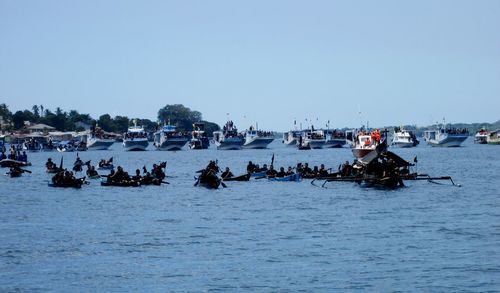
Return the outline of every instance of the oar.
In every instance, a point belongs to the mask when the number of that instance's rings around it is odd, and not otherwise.
[[[199,177],[197,178],[198,177],[194,177],[196,181],[194,185],[195,187],[198,186],[198,185],[200,181]]]
[[[227,188],[227,185],[221,180],[220,182],[223,187],[226,188]]]
[[[171,184],[169,182],[165,181],[161,181],[161,183],[167,184]]]
[[[21,171],[26,172],[31,174],[32,172],[32,171],[24,169],[19,168]]]

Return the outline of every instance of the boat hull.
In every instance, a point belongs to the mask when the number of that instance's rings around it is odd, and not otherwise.
[[[156,143],[156,146],[157,150],[168,151],[177,151],[182,149],[187,142],[187,139],[169,139],[171,140],[166,140],[160,143],[161,144]]]
[[[441,140],[427,140],[427,142],[430,146],[437,147],[458,147],[469,137],[466,135],[454,135],[452,136],[450,135],[445,138]]]
[[[341,148],[346,144],[346,140],[344,139],[331,139],[324,142],[323,148]]]
[[[149,144],[150,143],[146,140],[148,139],[143,139],[139,140],[135,139],[136,140],[124,140],[123,143],[124,149],[127,151],[145,151],[147,148]]]
[[[325,140],[308,140],[309,144],[312,149],[319,149],[323,148],[325,144]]]
[[[243,145],[243,142],[222,142],[217,145],[217,149],[220,150],[241,150]]]
[[[90,150],[108,150],[110,146],[114,144],[115,141],[113,140],[109,140],[105,139],[101,140],[102,139],[96,139],[98,140],[90,141],[87,144],[87,149]]]
[[[270,143],[275,139],[273,138],[266,138],[258,137],[260,138],[255,138],[247,141],[243,144],[243,148],[248,149],[263,149],[267,148]]]
[[[414,143],[412,142],[393,141],[391,145],[391,146],[401,148],[410,148],[414,146]]]
[[[208,149],[210,144],[208,139],[202,140],[204,139],[191,139],[191,140],[189,143],[189,148],[195,150]]]

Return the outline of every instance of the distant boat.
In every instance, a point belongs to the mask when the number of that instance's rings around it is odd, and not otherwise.
[[[145,151],[149,144],[147,136],[142,126],[137,126],[134,120],[134,126],[129,127],[127,132],[124,134],[123,141],[123,146],[126,151]]]
[[[484,128],[482,128],[475,134],[474,139],[474,143],[479,144],[487,144],[487,139],[490,134],[491,133]]]
[[[87,148],[90,150],[105,150],[109,149],[110,146],[114,144],[115,140],[114,138],[106,138],[105,135],[104,130],[97,126],[96,127],[93,132],[84,136],[84,141],[86,141]]]
[[[243,137],[238,132],[232,121],[228,121],[224,127],[222,131],[217,131],[213,132],[214,138],[214,143],[219,150],[240,150],[245,142]]]
[[[205,130],[205,124],[203,123],[194,123],[193,126],[193,130],[191,133],[191,139],[189,142],[189,148],[192,149],[208,149],[208,148],[210,144],[207,134]]]
[[[487,143],[490,144],[499,145],[500,143],[500,130],[495,130],[490,132],[487,138]]]
[[[248,130],[244,131],[243,136],[244,134],[245,140],[245,141],[243,145],[243,148],[252,149],[264,149],[274,140],[274,136],[272,132],[268,131],[264,131],[255,129],[251,126]]]
[[[343,147],[346,143],[346,137],[345,132],[338,130],[333,130],[327,129],[329,130],[324,130],[325,141],[323,147],[324,148],[339,148]]]
[[[357,131],[349,131],[345,134],[352,148],[352,152],[358,161],[364,164],[367,164],[377,157],[381,152],[386,150],[387,148],[386,131],[382,132],[378,130],[370,131],[363,129]]]
[[[177,130],[176,126],[172,125],[165,125],[158,131],[154,135],[154,143],[155,147],[159,150],[165,150],[170,151],[181,150],[184,145],[189,141],[188,137],[184,134],[178,131]]]
[[[405,148],[407,148],[416,146],[420,143],[417,139],[415,134],[411,131],[406,130],[402,128],[396,127],[394,130],[392,139],[391,146]]]
[[[287,146],[293,146],[295,147],[298,143],[298,139],[301,135],[301,131],[295,130],[290,130],[290,131],[283,133],[283,140],[282,142]]]
[[[325,145],[326,139],[323,130],[314,130],[314,128],[302,131],[302,144],[305,145],[309,145],[311,149],[321,149]]]
[[[467,139],[469,134],[467,129],[463,129],[449,128],[440,127],[433,130],[428,130],[424,132],[424,139],[428,144],[432,146],[447,147],[458,147]]]

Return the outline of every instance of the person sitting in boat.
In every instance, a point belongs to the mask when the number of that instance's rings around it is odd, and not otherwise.
[[[116,172],[110,172],[113,173],[108,176],[108,181],[117,182],[119,182],[123,180],[125,176],[125,172],[124,172],[122,167],[120,166],[118,166]]]
[[[287,177],[288,175],[292,175],[295,174],[292,167],[290,166],[289,166],[286,172]]]
[[[329,174],[327,169],[326,169],[324,164],[321,164],[317,174],[321,176],[327,176]]]
[[[227,179],[235,176],[234,175],[230,170],[229,167],[226,167],[224,172],[221,174],[221,178],[223,179]]]
[[[52,170],[56,168],[56,164],[53,162],[51,158],[48,158],[48,159],[45,165],[46,165],[46,167],[48,170]]]
[[[287,174],[284,169],[284,167],[280,167],[280,171],[276,173],[278,174],[275,175],[275,177],[281,178],[287,176]]]
[[[274,169],[273,165],[270,165],[269,169],[266,173],[267,176],[270,177],[274,177],[276,176],[278,172]]]
[[[371,145],[371,141],[368,137],[364,142],[364,146],[367,147],[369,147]]]
[[[267,164],[263,164],[262,168],[261,168],[257,171],[264,172],[268,171],[268,167]]]
[[[132,180],[137,181],[141,181],[142,179],[141,173],[140,169],[136,169],[135,174],[135,175],[131,177]]]
[[[302,169],[302,174],[305,178],[308,174],[309,175],[313,173],[311,168],[309,166],[307,162],[305,163],[304,164],[304,165]]]
[[[212,173],[216,173],[215,174],[219,172],[219,167],[218,167],[216,162],[212,160],[211,162],[210,160],[210,162],[206,168],[208,170],[210,170],[214,172]]]
[[[161,165],[153,164],[153,169],[151,173],[156,179],[163,180],[166,176],[164,172],[163,171],[163,167],[162,169]]]
[[[315,177],[319,172],[319,170],[318,166],[314,166],[312,171],[312,175],[313,173]]]
[[[247,166],[247,172],[250,173],[254,173],[256,170],[255,166],[252,161],[249,161],[249,162]]]
[[[98,176],[99,175],[97,171],[96,171],[94,166],[90,165],[88,165],[88,170],[87,168],[86,174],[90,177]]]
[[[349,163],[349,161],[346,161],[343,165],[342,163],[341,172],[341,176],[348,176],[352,175],[352,167]]]

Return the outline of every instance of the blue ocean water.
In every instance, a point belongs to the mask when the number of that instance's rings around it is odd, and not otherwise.
[[[269,164],[274,153],[276,166],[294,166],[298,161],[335,168],[344,161],[353,159],[349,148],[302,151],[285,147],[277,140],[266,150],[220,151],[216,150],[164,152],[150,150],[145,152],[123,152],[117,143],[108,151],[87,151],[79,154],[83,161],[114,157],[115,163],[130,171],[166,160],[169,185],[128,188],[101,187],[96,180],[79,190],[48,187],[44,164],[49,156],[58,163],[62,155],[66,166],[72,166],[77,153],[30,153],[33,173],[14,179],[2,175],[0,179],[0,291],[38,292],[51,291],[75,292],[124,291],[167,292],[274,292],[300,291],[311,292],[357,291],[472,292],[500,291],[500,147],[488,145],[474,145],[470,138],[461,148],[432,148],[422,144],[414,149],[391,149],[409,161],[418,156],[418,172],[435,176],[450,175],[461,187],[420,182],[407,182],[407,187],[395,190],[365,189],[353,183],[329,183],[326,188],[315,187],[307,180],[298,183],[255,180],[248,182],[228,182],[226,189],[212,190],[193,186],[195,172],[217,158],[220,167],[229,166],[236,175],[243,174],[249,160],[261,164]]]

